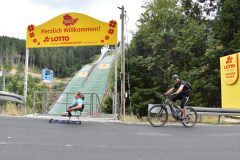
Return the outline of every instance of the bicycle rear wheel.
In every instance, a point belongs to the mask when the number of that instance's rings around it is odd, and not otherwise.
[[[186,119],[183,120],[182,123],[185,127],[193,127],[197,122],[197,112],[192,108],[186,108]]]
[[[152,107],[151,107],[148,113],[148,119],[151,125],[155,127],[160,127],[164,125],[167,121],[168,117],[168,113],[166,107],[163,105],[156,105]]]

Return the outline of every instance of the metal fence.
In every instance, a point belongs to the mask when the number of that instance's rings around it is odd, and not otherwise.
[[[61,93],[61,92],[42,91],[34,91],[33,100],[33,107],[32,112],[33,114],[38,113],[44,114],[48,112],[49,111],[49,107],[51,107],[57,100]]]
[[[55,104],[64,104],[66,107],[66,111],[72,102],[71,100],[75,93],[62,92],[50,91],[35,91],[33,97],[34,97],[33,104],[33,109],[32,111],[34,115],[35,113],[42,114],[47,114]],[[101,113],[101,106],[98,94],[94,93],[81,93],[84,95],[85,101],[85,107],[84,111],[91,115],[93,115],[94,112],[98,112]],[[58,100],[60,96],[64,96],[62,95],[66,95],[66,99],[64,101],[60,102]]]
[[[119,105],[120,100],[119,93],[115,94],[117,93],[111,93],[112,101],[112,113],[115,119],[116,117],[117,119],[118,114],[119,116],[120,110],[120,103]]]

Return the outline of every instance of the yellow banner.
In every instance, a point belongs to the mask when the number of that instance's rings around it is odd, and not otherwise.
[[[66,13],[61,15],[60,15],[39,26],[29,25],[27,31],[26,48],[33,48],[52,47],[75,46],[84,46],[105,45],[113,45],[117,44],[117,22],[113,20],[109,21],[108,23],[104,22],[98,20],[83,14],[79,13]]]
[[[240,103],[239,99],[240,87],[239,68],[239,57],[239,53],[235,53],[237,54],[234,54],[226,56],[220,58],[221,74],[221,86],[222,104],[222,108],[240,108]]]
[[[235,83],[238,79],[239,74],[238,71],[238,54],[234,54],[236,55],[232,55],[226,56],[221,58],[221,66],[222,76],[224,80],[225,83],[230,85]]]

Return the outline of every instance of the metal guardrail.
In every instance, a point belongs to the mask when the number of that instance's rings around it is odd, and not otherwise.
[[[23,96],[17,95],[19,94],[12,93],[10,92],[0,91],[0,100],[6,101],[10,101],[15,102],[19,104],[22,104],[23,102]]]
[[[187,106],[187,107],[191,107],[195,109],[199,116],[203,115],[207,115],[218,116],[218,124],[220,124],[221,118],[223,116],[240,116],[240,109],[230,109],[216,108],[200,107]]]
[[[225,114],[227,115],[232,114],[236,114],[240,115],[240,109],[230,109],[216,108],[200,107],[186,106],[188,107],[190,107],[194,108],[197,112],[206,113],[204,114],[208,113],[211,114],[209,113],[213,113],[225,115]]]

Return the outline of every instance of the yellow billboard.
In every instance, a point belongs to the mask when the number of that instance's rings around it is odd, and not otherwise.
[[[220,58],[221,76],[221,86],[222,104],[222,108],[240,108],[240,87],[239,68],[239,53],[235,53],[237,54],[234,54],[226,56]]]
[[[26,48],[33,48],[52,47],[75,46],[83,46],[106,45],[113,45],[117,44],[117,22],[113,20],[109,21],[108,23],[100,21],[89,16],[80,13],[76,13],[72,12],[73,13],[66,13],[58,16],[41,25],[35,26],[32,24],[28,26],[27,31]]]

